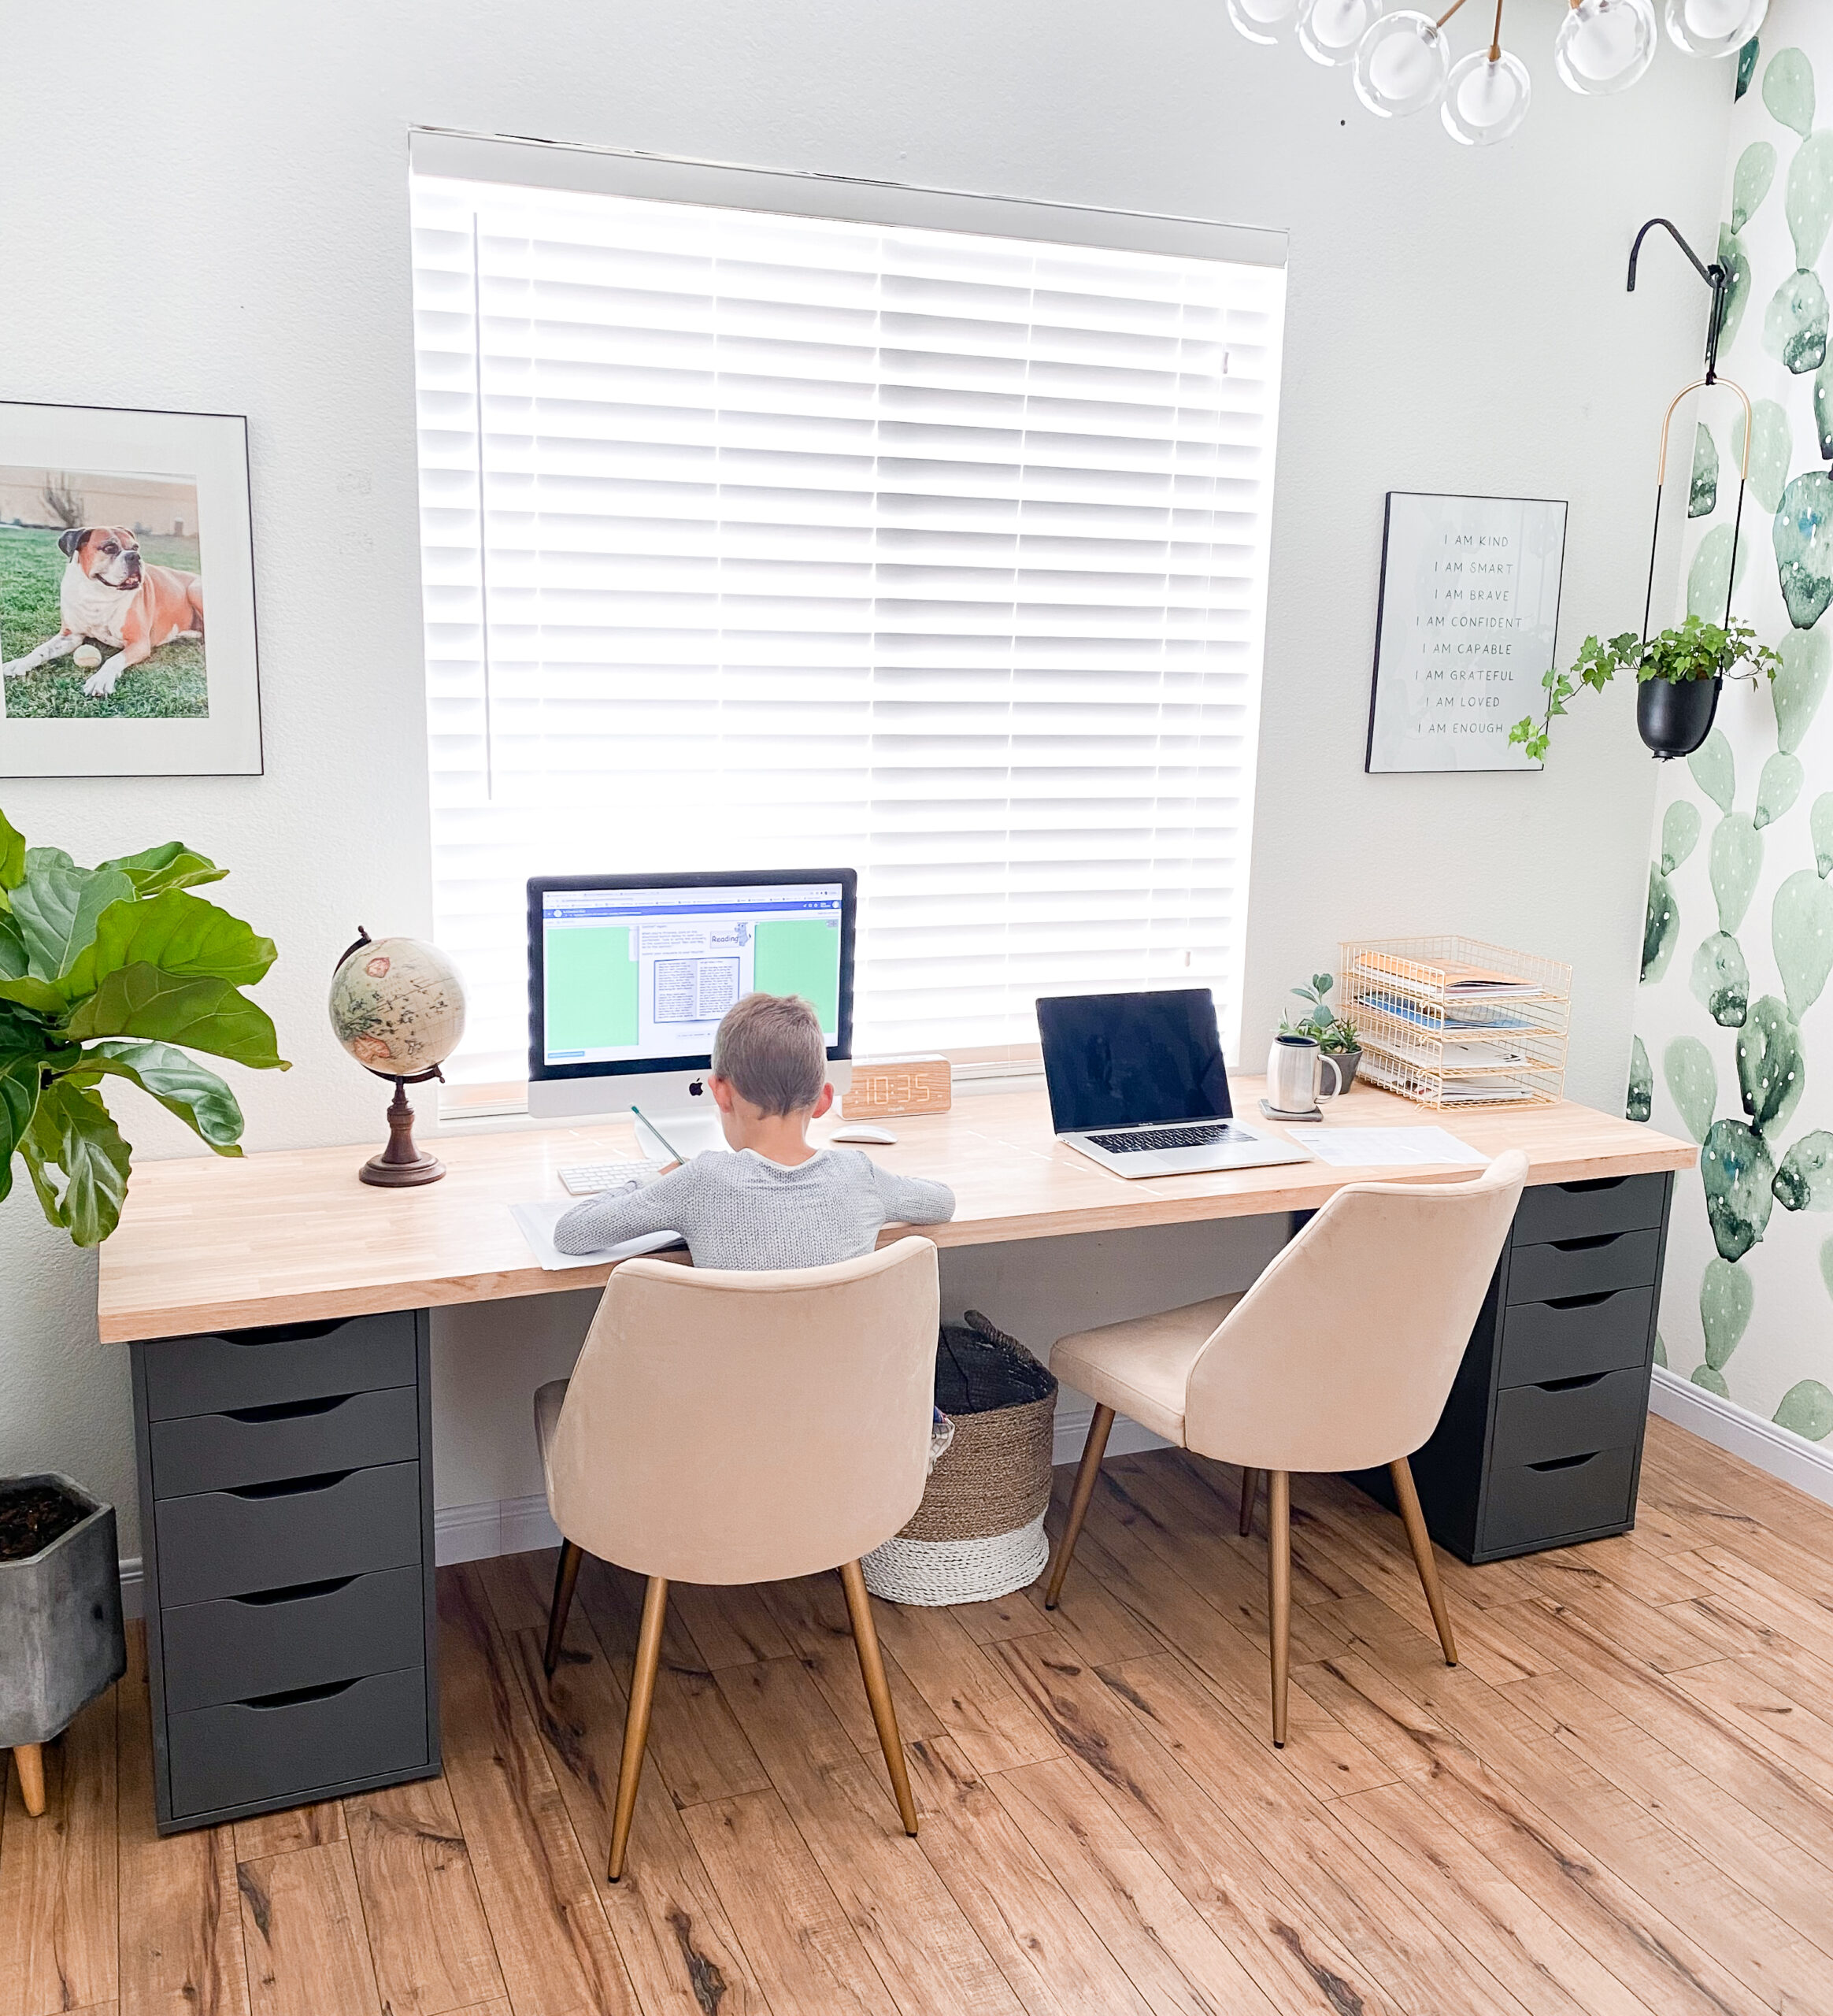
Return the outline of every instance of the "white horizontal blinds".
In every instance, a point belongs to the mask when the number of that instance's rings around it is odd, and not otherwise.
[[[525,1042],[523,880],[530,873],[854,865],[862,876],[855,1043],[861,1051],[1035,1043],[1035,995],[1175,981],[1213,984],[1228,1018],[1236,991],[1250,802],[1283,282],[1279,269],[1176,255],[416,176],[415,269],[438,932],[470,981],[472,1025],[453,1075],[487,1082],[521,1075]]]

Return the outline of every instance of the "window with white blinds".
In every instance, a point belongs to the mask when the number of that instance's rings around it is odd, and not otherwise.
[[[919,1050],[988,1058],[1035,1046],[1035,996],[1160,984],[1212,985],[1231,1046],[1239,1009],[1283,295],[1276,261],[1138,248],[1141,219],[1111,219],[1112,244],[1010,234],[1028,206],[948,198],[950,227],[785,211],[706,200],[706,169],[690,201],[424,172],[417,152],[412,213],[436,934],[466,975],[471,1022],[450,1077],[494,1084],[526,1077],[525,879],[529,874],[851,865],[861,874],[855,1045],[861,1055]],[[850,212],[911,194],[838,185]],[[1039,212],[1098,239],[1098,213]],[[798,210],[817,205],[820,185],[794,178]]]

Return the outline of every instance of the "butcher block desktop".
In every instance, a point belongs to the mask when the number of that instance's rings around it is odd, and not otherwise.
[[[101,1252],[100,1336],[132,1349],[159,1825],[168,1833],[438,1773],[440,1764],[432,1592],[430,1310],[440,1306],[592,1288],[612,1268],[543,1271],[526,1247],[507,1206],[565,1195],[560,1169],[638,1154],[628,1121],[443,1136],[445,1180],[420,1189],[376,1190],[357,1178],[366,1146],[149,1162],[135,1169],[120,1228]],[[1456,1114],[1451,1131],[1486,1155],[1518,1147],[1530,1157],[1529,1188],[1439,1433],[1414,1462],[1429,1521],[1439,1542],[1475,1561],[1620,1531],[1632,1521],[1672,1174],[1695,1162],[1694,1146],[1570,1102]],[[926,1231],[944,1247],[1316,1210],[1348,1182],[1453,1178],[1458,1169],[1353,1169],[1314,1162],[1142,1181],[1124,1180],[1054,1142],[1042,1088],[960,1098],[949,1113],[899,1119],[897,1143],[872,1151],[887,1167],[946,1180],[957,1193],[956,1218]],[[1448,1117],[1368,1089],[1328,1103],[1325,1127],[1439,1126]],[[1260,1082],[1238,1080],[1239,1110],[1257,1111]]]

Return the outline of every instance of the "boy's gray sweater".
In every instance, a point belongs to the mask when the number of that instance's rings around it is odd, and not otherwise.
[[[946,1221],[954,1212],[954,1193],[940,1182],[892,1174],[856,1150],[827,1147],[794,1168],[772,1162],[750,1150],[707,1153],[645,1187],[629,1183],[583,1201],[565,1214],[554,1228],[554,1244],[565,1254],[586,1254],[642,1235],[672,1228],[686,1240],[696,1266],[720,1269],[776,1269],[826,1265],[869,1253],[887,1221],[918,1225]]]

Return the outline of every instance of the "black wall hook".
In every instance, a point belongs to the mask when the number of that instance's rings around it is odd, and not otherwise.
[[[1702,262],[1687,240],[1669,220],[1659,217],[1649,220],[1637,233],[1629,255],[1626,291],[1635,291],[1639,257],[1644,240],[1650,232],[1658,225],[1668,233],[1712,292],[1713,298],[1705,351],[1705,380],[1708,386],[1716,382],[1716,359],[1731,276],[1725,265],[1716,260],[1709,265]]]

